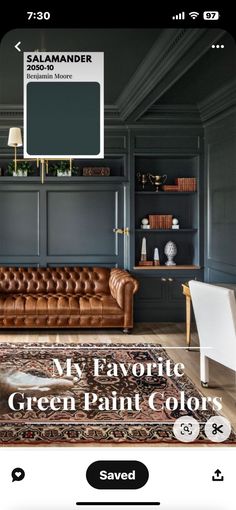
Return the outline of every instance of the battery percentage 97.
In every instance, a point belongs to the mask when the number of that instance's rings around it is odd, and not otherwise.
[[[212,21],[214,20],[218,20],[220,15],[219,16],[219,11],[204,11],[203,15],[203,19],[206,20]]]

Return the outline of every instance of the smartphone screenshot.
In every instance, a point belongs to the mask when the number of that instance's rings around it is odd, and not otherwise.
[[[204,7],[162,7],[157,16],[142,11],[132,18],[112,9],[110,17],[81,5],[42,9],[18,7],[12,13],[9,7],[0,22],[0,448],[1,510],[157,510],[230,510],[234,508],[236,425],[236,120],[236,48],[231,9],[210,4]]]

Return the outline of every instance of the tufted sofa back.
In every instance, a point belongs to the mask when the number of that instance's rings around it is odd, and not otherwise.
[[[54,293],[89,294],[96,294],[101,293],[110,294],[109,285],[110,269],[99,267],[82,267],[44,268],[0,267],[0,294],[9,293]]]

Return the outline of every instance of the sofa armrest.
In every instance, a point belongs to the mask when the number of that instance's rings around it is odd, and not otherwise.
[[[133,277],[126,271],[118,268],[112,268],[110,274],[109,285],[112,297],[116,300],[121,309],[127,312],[130,307],[133,309],[133,295],[137,292],[139,285],[137,280]]]

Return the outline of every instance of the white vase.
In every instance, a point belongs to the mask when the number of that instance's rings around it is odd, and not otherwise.
[[[16,171],[13,171],[13,176],[18,177],[27,177],[27,170],[22,170],[20,169]]]
[[[57,172],[57,176],[60,177],[71,177],[71,170],[67,169],[69,170],[59,170],[58,168]]]
[[[176,265],[177,264],[173,260],[177,253],[177,248],[176,244],[172,241],[169,241],[165,246],[164,251],[165,255],[166,255],[168,260],[165,263],[165,265],[170,266]]]

